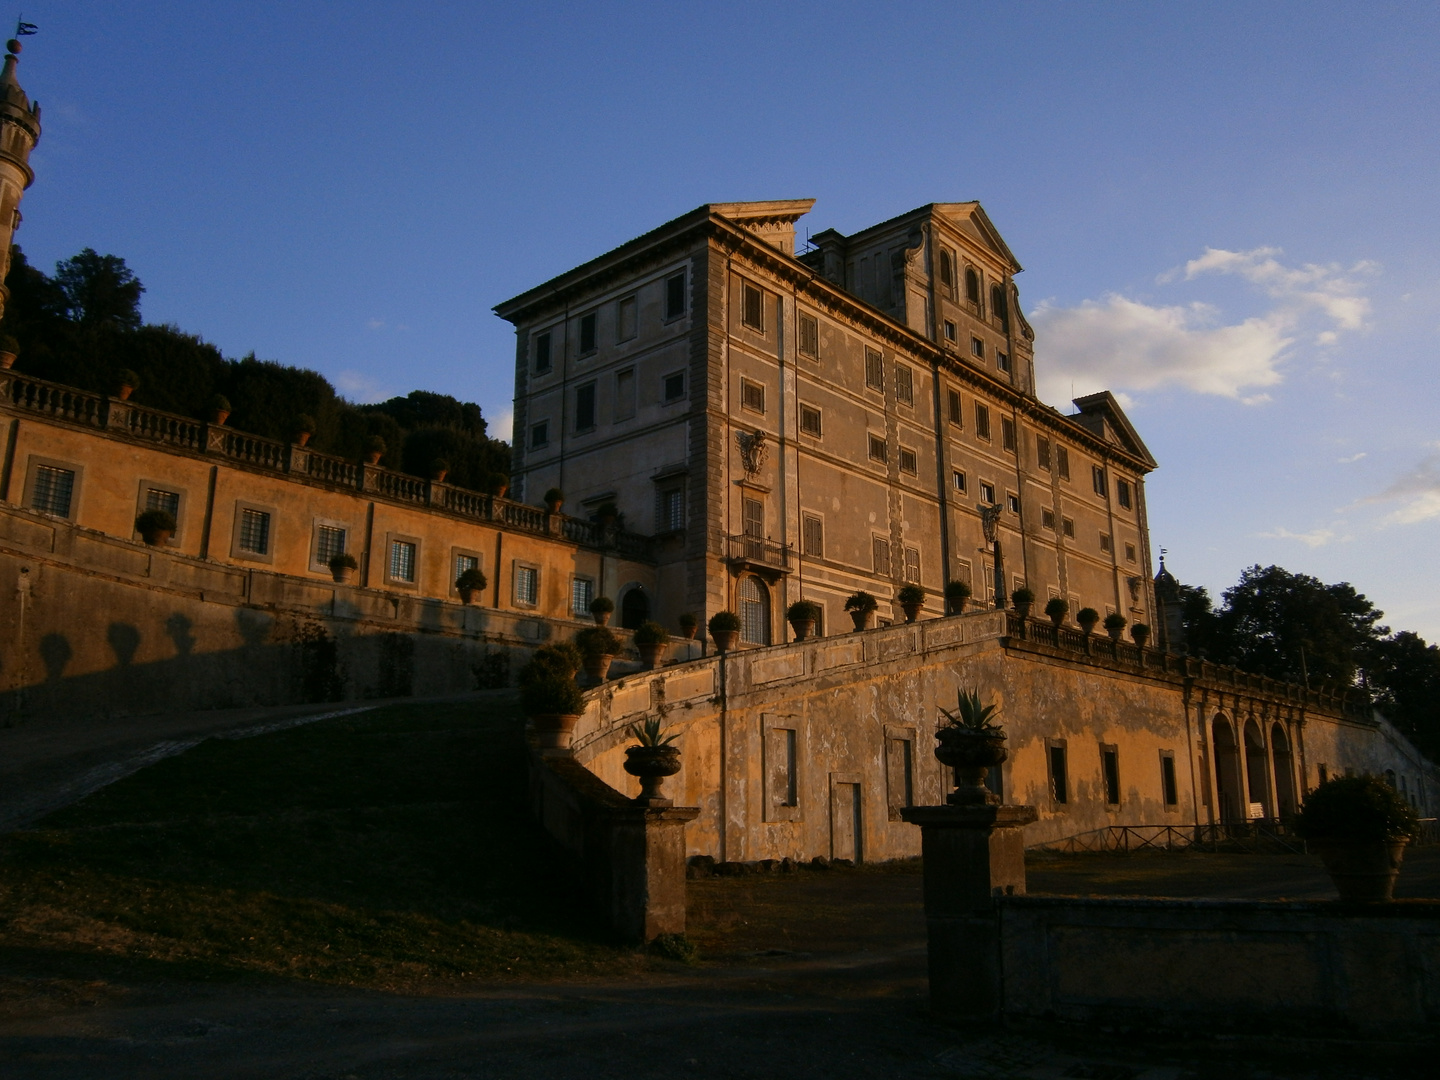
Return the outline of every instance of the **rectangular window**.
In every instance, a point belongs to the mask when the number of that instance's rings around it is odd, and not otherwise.
[[[1121,799],[1121,791],[1118,761],[1118,749],[1115,745],[1101,745],[1102,766],[1106,803],[1110,806],[1119,806]]]
[[[1161,766],[1162,796],[1165,807],[1174,807],[1178,805],[1178,786],[1173,752],[1167,751],[1161,751]]]
[[[679,486],[661,489],[657,494],[657,513],[656,532],[677,531],[684,529],[684,488]]]
[[[667,320],[683,315],[686,309],[686,276],[683,271],[666,279],[665,286],[665,308]]]
[[[145,509],[163,511],[179,519],[180,493],[157,488],[151,487],[146,489],[145,502]]]
[[[1137,553],[1135,545],[1127,543],[1125,546],[1125,554],[1127,562],[1135,563],[1137,560]]]
[[[638,332],[638,316],[637,299],[633,296],[620,299],[617,306],[617,341],[626,341],[635,337]]]
[[[1021,507],[1019,495],[1013,493],[1007,493],[1007,498],[1006,502],[1007,508],[1011,513],[1018,515]]]
[[[1063,805],[1068,803],[1068,777],[1066,747],[1064,741],[1052,741],[1047,745],[1050,784],[1053,802]]]
[[[539,334],[535,339],[535,358],[534,369],[537,374],[548,373],[551,369],[551,333]]]
[[[395,540],[391,542],[388,575],[393,580],[413,583],[415,579],[416,544],[409,541]]]
[[[890,548],[889,541],[881,537],[872,537],[872,560],[873,572],[877,575],[886,577],[890,576]]]
[[[74,470],[46,465],[36,465],[32,485],[31,508],[38,511],[62,517],[69,517],[73,498],[75,475]]]
[[[943,325],[943,329],[945,340],[952,342],[956,341],[957,333],[957,328],[955,323],[946,319]]]
[[[866,367],[866,387],[883,392],[884,388],[884,371],[882,354],[876,350],[866,347],[865,351]]]
[[[980,498],[982,502],[988,505],[996,505],[995,489],[993,484],[982,481],[979,486]]]
[[[803,434],[819,437],[822,435],[822,412],[817,408],[801,405],[799,411],[799,419],[800,429]]]
[[[596,385],[592,382],[576,388],[575,396],[575,429],[576,433],[592,430],[596,424]]]
[[[920,584],[921,580],[921,574],[920,553],[917,547],[904,547],[905,564],[904,573],[906,583]]]
[[[1103,498],[1107,496],[1108,489],[1106,481],[1105,470],[1099,466],[1092,466],[1092,486],[1095,493]]]
[[[631,419],[636,415],[636,403],[635,372],[631,369],[618,372],[615,378],[615,420],[619,422]]]
[[[1109,533],[1100,533],[1099,539],[1100,549],[1103,553],[1110,553],[1112,550],[1112,539]]]
[[[590,605],[595,597],[595,584],[593,579],[579,576],[572,578],[571,599],[571,612],[573,617],[580,618],[591,618]]]
[[[999,370],[1008,374],[1011,370],[1010,358],[1007,353],[996,350],[996,363]]]
[[[903,365],[897,364],[895,368],[896,396],[898,401],[904,404],[913,405],[914,396],[913,391],[913,374],[911,369]]]
[[[537,567],[518,565],[515,568],[514,587],[515,601],[518,606],[535,607],[538,603],[538,583],[539,571]]]
[[[1116,482],[1117,501],[1122,508],[1130,509],[1132,505],[1131,484],[1127,481],[1119,478]]]
[[[270,514],[266,512],[242,507],[238,541],[239,550],[253,554],[264,555],[269,553],[270,525]]]
[[[985,355],[985,347],[983,341],[980,339],[972,337],[971,346],[972,355],[978,358],[983,359]]]
[[[916,451],[902,446],[899,451],[899,465],[900,471],[911,474],[916,474],[918,470],[917,457]]]
[[[817,360],[819,356],[818,327],[818,320],[813,316],[801,313],[798,318],[798,351],[800,355]]]
[[[899,820],[901,808],[914,805],[914,794],[913,733],[907,733],[907,737],[892,737],[887,730],[886,748],[887,792],[891,820]]]
[[[1037,434],[1036,440],[1037,466],[1046,471],[1051,471],[1051,444],[1049,438]]]
[[[1070,479],[1070,474],[1068,450],[1065,446],[1056,446],[1056,454],[1057,470],[1060,478],[1066,480]]]
[[[669,403],[683,399],[686,395],[685,386],[685,372],[675,372],[664,377],[663,384],[664,402]]]
[[[535,449],[542,448],[548,445],[548,421],[542,421],[531,426],[530,433],[530,448]]]
[[[452,582],[458,579],[471,569],[480,570],[480,560],[478,556],[467,554],[455,554]]]
[[[1016,425],[1012,418],[1001,417],[1002,435],[1002,447],[1005,451],[1013,453],[1017,452]]]
[[[763,538],[765,534],[764,523],[764,503],[760,500],[745,497],[742,501],[742,526],[744,535]]]
[[[959,470],[952,470],[952,485],[956,491],[963,494],[967,491],[967,481],[966,472]]]
[[[745,281],[742,285],[742,321],[745,326],[760,332],[764,332],[764,296],[761,289]]]
[[[741,407],[764,414],[765,410],[765,387],[761,384],[742,378],[741,383]]]
[[[1055,516],[1053,510],[1045,507],[1042,511],[1042,527],[1053,531],[1055,528]]]
[[[990,412],[988,407],[976,401],[975,407],[976,431],[978,437],[985,440],[991,439]]]
[[[337,556],[345,553],[346,548],[347,530],[339,527],[323,525],[319,525],[317,529],[315,562],[322,567],[328,567],[331,560]]]
[[[1068,518],[1062,518],[1062,529],[1064,536],[1073,539],[1075,536],[1075,529],[1073,520]]]
[[[581,316],[579,334],[579,351],[582,356],[597,351],[597,312],[591,312]]]
[[[868,437],[868,452],[870,460],[880,462],[886,462],[888,458],[886,440],[882,437],[871,433]]]
[[[802,518],[802,533],[803,553],[808,556],[823,557],[824,553],[823,520],[816,515],[804,514]]]
[[[947,391],[948,417],[949,422],[958,426],[963,426],[963,412],[961,395],[958,390],[951,389]]]

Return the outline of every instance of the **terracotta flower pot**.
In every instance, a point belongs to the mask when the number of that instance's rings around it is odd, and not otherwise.
[[[5,351],[0,351],[0,370],[6,370],[11,368],[18,357],[17,353]]]
[[[698,625],[690,625],[688,626],[682,626],[680,630],[682,637],[687,640],[693,640],[696,636],[698,629]]]
[[[547,512],[551,514],[559,514],[563,505],[563,500],[551,500],[546,503]]]
[[[438,470],[431,480],[435,483],[443,483],[448,475],[448,470]]]
[[[373,465],[378,465],[383,455],[384,451],[371,451],[367,453],[366,459],[368,464]]]
[[[712,635],[718,651],[724,653],[733,650],[739,637],[739,631],[713,631]]]
[[[1132,638],[1138,647],[1143,648],[1146,646],[1150,633],[1149,628],[1132,628]]]
[[[459,588],[457,591],[462,603],[469,606],[473,601],[476,590],[469,588]]]
[[[1000,798],[984,786],[984,782],[989,769],[1004,762],[1009,757],[1005,745],[1005,734],[998,730],[977,731],[957,725],[946,725],[936,730],[937,747],[934,754],[938,760],[954,769],[958,782],[956,791],[946,799],[954,805],[999,805]]]
[[[303,448],[307,446],[312,436],[310,432],[301,431],[296,433],[293,438],[294,445]]]
[[[946,600],[948,614],[953,615],[962,615],[970,597],[960,597],[958,598],[950,598]]]
[[[508,492],[509,486],[508,484],[498,484],[492,492],[492,496],[496,498],[504,498]]]
[[[122,384],[118,388],[116,396],[123,401],[128,400],[133,392],[134,388],[128,385]]]
[[[662,664],[669,645],[658,643],[637,643],[637,648],[643,665],[649,670],[656,670]]]
[[[668,744],[663,746],[631,746],[626,751],[626,760],[623,766],[626,772],[641,779],[641,795],[634,800],[637,804],[651,806],[673,806],[673,801],[660,795],[664,779],[678,772],[681,767],[681,755],[678,747]]]
[[[607,654],[587,655],[584,659],[585,671],[592,682],[597,683],[604,682],[608,676],[608,672],[613,661],[613,655]]]
[[[1032,607],[1032,603],[1016,603],[1015,610],[1020,619],[1025,620],[1029,618]]]
[[[904,617],[906,623],[914,623],[917,619],[924,605],[920,603],[901,604]]]
[[[331,567],[332,577],[335,583],[342,584],[347,584],[352,578],[356,569],[348,566]]]
[[[1306,847],[1319,854],[1338,892],[1341,901],[1347,903],[1376,903],[1392,901],[1394,884],[1399,872],[1408,840],[1386,841],[1310,840]]]
[[[803,641],[812,636],[815,628],[815,620],[791,620],[790,624],[795,635],[795,640],[799,641]]]
[[[1124,627],[1117,627],[1115,628],[1107,628],[1107,633],[1110,639],[1115,642],[1120,642]]]
[[[1052,625],[1057,629],[1063,625],[1066,615],[1063,613],[1049,616]]]
[[[169,542],[173,534],[172,530],[158,529],[142,533],[142,538],[145,544],[149,546],[162,546]]]
[[[592,617],[596,625],[601,626],[606,626],[608,625],[613,613],[608,611],[601,612],[592,612]]]
[[[555,749],[562,750],[569,749],[574,729],[580,718],[578,714],[538,714],[530,718],[537,734],[540,749]]]
[[[227,410],[213,410],[211,414],[211,423],[217,426],[224,426],[231,412]]]
[[[862,631],[868,628],[871,612],[853,610],[847,613],[851,616],[853,626],[855,631]]]

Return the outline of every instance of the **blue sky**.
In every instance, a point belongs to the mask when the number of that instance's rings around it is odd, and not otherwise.
[[[635,4],[103,3],[30,1],[21,82],[43,105],[44,132],[17,242],[43,267],[86,246],[123,256],[147,286],[144,315],[203,335],[234,357],[248,353],[319,369],[356,400],[427,388],[479,401],[492,421],[508,416],[513,338],[490,306],[703,202],[815,196],[805,227],[852,230],[926,202],[980,199],[1022,262],[1021,298],[1037,327],[1037,368],[1050,403],[1105,386],[1122,395],[1161,466],[1148,483],[1152,537],[1180,578],[1220,590],[1256,561],[1356,584],[1399,626],[1440,640],[1440,450],[1435,357],[1440,338],[1440,216],[1433,210],[1440,165],[1439,7],[1407,4]]]

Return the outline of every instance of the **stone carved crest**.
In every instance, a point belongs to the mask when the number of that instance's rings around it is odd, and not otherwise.
[[[738,432],[736,437],[740,452],[742,465],[747,477],[754,478],[764,466],[768,457],[768,447],[765,433],[758,430],[752,433]]]
[[[1141,588],[1143,579],[1138,576],[1131,576],[1127,580],[1132,603],[1138,603],[1140,599]]]

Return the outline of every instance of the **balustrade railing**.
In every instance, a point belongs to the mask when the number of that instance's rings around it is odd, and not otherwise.
[[[106,404],[103,396],[88,393],[65,386],[31,378],[10,371],[5,373],[9,383],[8,401],[14,406],[87,426],[103,427],[106,419]]]
[[[124,422],[124,430],[136,438],[159,442],[191,450],[204,450],[205,425],[192,419],[141,407],[127,405],[128,414]]]
[[[359,483],[360,465],[343,458],[306,450],[305,475],[327,482],[350,487],[357,487]]]

